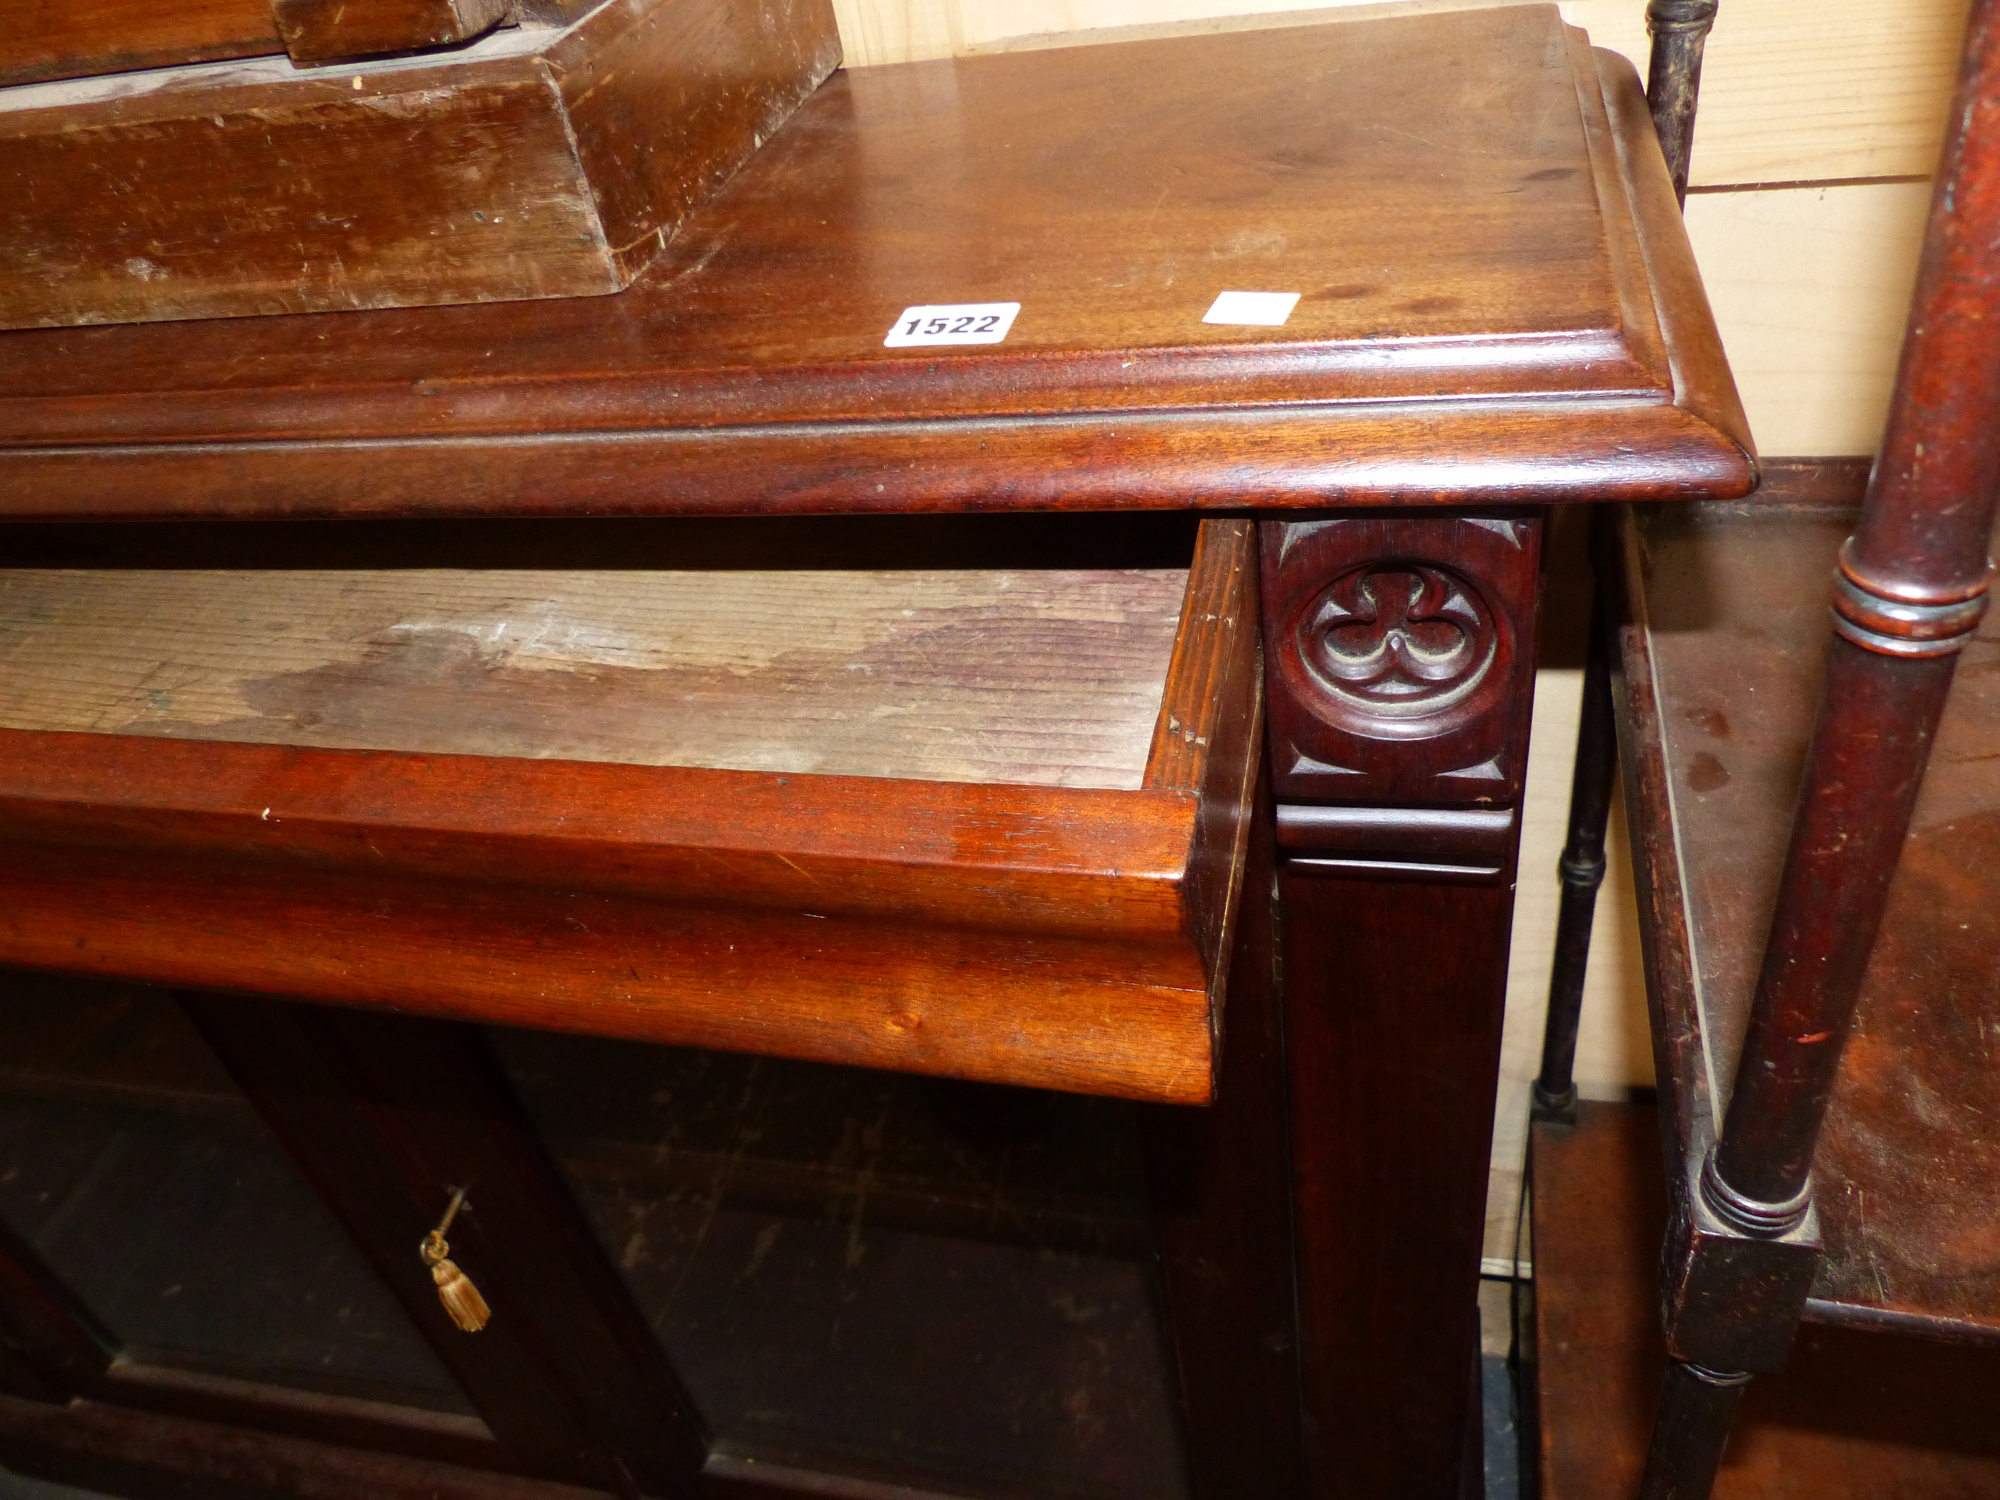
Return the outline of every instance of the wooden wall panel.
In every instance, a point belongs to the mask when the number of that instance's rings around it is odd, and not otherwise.
[[[1690,181],[1694,187],[1928,174],[1934,170],[1967,0],[1723,0],[1706,51]],[[1565,18],[1589,31],[1594,43],[1630,56],[1644,73],[1647,47],[1643,0],[1563,0]]]
[[[950,57],[960,50],[957,0],[833,0],[846,66],[854,67]]]
[[[1928,174],[1933,168],[1967,0],[1728,0],[1709,43],[1691,181],[1704,186]],[[838,0],[850,62],[875,63],[1039,46],[1317,22],[1333,18],[1477,8],[1522,0],[1348,0],[1267,0],[1250,6],[1233,0]],[[1623,52],[1645,70],[1644,0],[1561,0],[1565,19],[1588,30],[1595,44]]]
[[[1764,456],[1872,454],[1881,433],[1931,189],[1924,181],[1689,196],[1687,211],[1690,233],[1759,450]]]
[[[1355,3],[1329,5],[1327,0],[1266,0],[1251,7],[1222,0],[956,0],[965,45],[972,50],[1001,50],[1007,42],[1028,38],[1054,38],[1065,34],[1140,27],[1164,36],[1215,29],[1198,23],[1221,21],[1252,25],[1314,21],[1330,12],[1389,9],[1400,11],[1461,8],[1450,4],[1393,5]]]

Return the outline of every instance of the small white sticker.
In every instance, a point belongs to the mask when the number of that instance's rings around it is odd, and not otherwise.
[[[1218,295],[1201,321],[1210,324],[1278,327],[1286,324],[1301,295],[1295,292],[1224,291]]]
[[[928,305],[907,307],[899,316],[883,343],[885,347],[896,348],[924,346],[997,344],[1005,339],[1020,308],[1019,302]]]

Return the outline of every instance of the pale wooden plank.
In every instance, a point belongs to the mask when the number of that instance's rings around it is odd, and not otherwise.
[[[1186,581],[1185,570],[818,572],[565,572],[406,569],[397,571],[23,570],[0,572],[0,726],[330,747],[573,759],[712,768],[1131,789],[1141,787]]]
[[[1723,5],[1708,47],[1691,180],[1697,186],[1929,174],[1934,168],[1968,0],[1731,0]],[[1220,0],[955,0],[932,0],[953,8],[960,52],[1004,51],[1486,7],[1519,0],[1360,0],[1330,5],[1324,0],[1273,0],[1251,7]],[[1563,16],[1589,32],[1594,43],[1625,54],[1644,74],[1648,49],[1643,0],[1562,0]],[[909,0],[883,1],[884,11],[896,11]],[[876,0],[847,0],[858,9],[870,9]]]
[[[1697,186],[1930,174],[1935,170],[1968,0],[1725,0],[1706,51],[1690,181]],[[1642,5],[1625,0],[1564,0],[1565,18],[1588,29],[1595,44],[1623,52],[1644,71],[1647,48]]]
[[[1687,206],[1688,227],[1723,340],[1760,452],[1766,455],[1870,455],[1880,441],[1931,190],[1919,182],[1691,196]]]
[[[956,0],[962,52],[974,54],[1224,33],[1237,31],[1517,6],[1524,0],[1332,0],[1269,0],[1249,11],[1213,0]]]
[[[956,0],[833,0],[846,66],[855,67],[935,59],[952,56],[961,49]]]

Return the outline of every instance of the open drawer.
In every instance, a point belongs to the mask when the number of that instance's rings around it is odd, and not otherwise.
[[[407,526],[15,529],[0,584],[0,963],[1182,1103],[1207,1101],[1259,736],[1252,525],[1161,516],[540,523],[429,529]]]

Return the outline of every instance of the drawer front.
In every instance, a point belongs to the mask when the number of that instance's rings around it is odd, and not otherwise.
[[[1222,969],[1241,871],[1258,718],[1254,570],[1247,522],[1203,522],[1188,568],[595,571],[51,569],[0,574],[0,795],[6,842],[0,960],[20,965],[1178,1102],[1208,1098]]]

